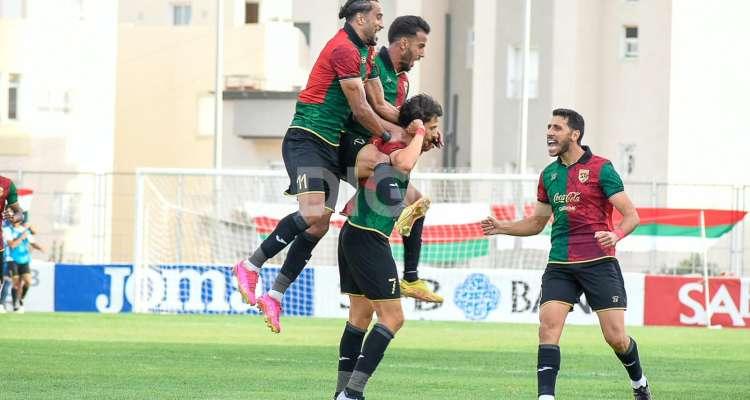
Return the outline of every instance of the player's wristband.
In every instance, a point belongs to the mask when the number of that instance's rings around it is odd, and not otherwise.
[[[390,141],[391,137],[391,135],[388,131],[384,131],[381,135],[383,142],[387,142]]]
[[[618,235],[619,240],[623,239],[626,235],[622,229],[621,228],[617,228],[612,231],[617,237]]]

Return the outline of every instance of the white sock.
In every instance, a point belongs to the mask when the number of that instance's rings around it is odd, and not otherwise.
[[[641,379],[637,381],[631,381],[631,384],[634,389],[636,389],[640,387],[646,386],[648,383],[646,378],[645,375],[642,375]]]
[[[270,290],[268,293],[270,297],[271,297],[281,303],[283,298],[283,294],[281,292],[274,290]]]
[[[540,395],[538,399],[539,400],[554,400],[554,396],[550,395]]]
[[[248,260],[246,259],[241,265],[247,270],[253,272],[260,273],[261,269],[253,264]]]

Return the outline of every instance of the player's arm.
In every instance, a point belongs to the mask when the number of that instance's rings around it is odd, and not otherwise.
[[[480,225],[485,235],[490,235],[501,234],[513,236],[530,236],[538,234],[542,231],[547,224],[552,214],[552,209],[549,203],[537,202],[532,215],[521,220],[510,222],[506,221],[502,222],[491,216],[480,222]]]
[[[394,151],[390,156],[393,167],[404,173],[410,173],[416,164],[418,159],[422,152],[422,148],[425,132],[423,121],[417,119],[410,124],[410,128],[415,127],[416,131],[414,137],[408,145],[403,149]]]
[[[639,216],[635,207],[627,194],[623,191],[610,197],[609,201],[623,216],[621,223],[612,231],[601,231],[595,232],[595,236],[601,247],[612,247],[620,240],[631,233],[639,225],[640,221]]]
[[[372,79],[368,79],[364,84],[366,96],[368,101],[374,110],[381,118],[394,124],[398,124],[399,113],[399,109],[385,100],[384,90],[383,89],[381,80],[377,77]]]
[[[377,114],[372,109],[367,101],[363,83],[359,77],[341,80],[340,81],[341,86],[348,103],[356,120],[376,137],[382,137],[386,130]]]
[[[12,181],[10,184],[9,193],[6,199],[7,205],[5,209],[2,214],[2,219],[8,220],[12,223],[19,222],[23,220],[23,211],[18,202],[17,191],[15,185]]]

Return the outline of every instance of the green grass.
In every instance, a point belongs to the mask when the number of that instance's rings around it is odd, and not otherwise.
[[[73,314],[30,314],[0,314],[0,342],[5,350],[0,383],[0,399],[330,399],[335,384],[338,342],[344,320],[286,318],[282,335],[270,335],[259,317],[237,316],[188,316]],[[459,400],[502,399],[536,399],[536,325],[526,325],[409,321],[398,334],[367,388],[367,400],[406,399]],[[738,399],[750,397],[750,332],[741,330],[711,330],[696,328],[634,328],[629,331],[638,340],[641,358],[656,399]],[[597,327],[568,326],[561,344],[563,359],[557,386],[558,399],[632,399],[626,373],[602,339]]]

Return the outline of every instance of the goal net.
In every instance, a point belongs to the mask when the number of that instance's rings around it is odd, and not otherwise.
[[[238,171],[166,170],[141,170],[137,175],[137,211],[134,274],[136,278],[134,307],[137,311],[178,313],[187,312],[254,312],[253,308],[243,305],[231,275],[231,266],[238,260],[249,255],[272,231],[279,220],[298,208],[295,198],[281,195],[288,185],[286,173],[280,170]],[[531,212],[536,196],[537,177],[484,174],[414,173],[411,181],[422,194],[431,198],[432,204],[425,220],[420,266],[443,268],[510,268],[537,269],[545,267],[550,237],[543,236],[521,239],[483,236],[478,223],[490,214],[501,220],[513,220]],[[317,246],[308,265],[318,268],[337,268],[337,234],[346,218],[335,212],[328,233]],[[304,309],[311,292],[303,287],[314,283],[312,277],[304,272],[285,296],[285,314],[311,315]],[[265,264],[262,276],[263,290],[268,290],[286,255],[287,248]],[[390,238],[394,258],[401,269],[403,258],[402,238],[395,233]],[[354,189],[342,182],[337,212],[354,193]]]

